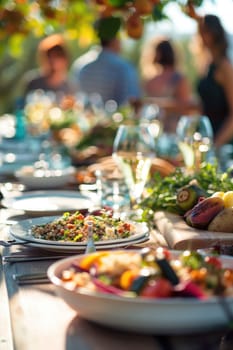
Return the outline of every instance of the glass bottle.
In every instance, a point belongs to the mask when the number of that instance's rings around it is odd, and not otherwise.
[[[26,128],[25,117],[24,108],[24,104],[23,99],[19,98],[16,102],[15,117],[15,139],[19,140],[23,140],[26,136],[27,131]]]

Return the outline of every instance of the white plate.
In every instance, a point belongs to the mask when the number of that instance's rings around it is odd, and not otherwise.
[[[47,217],[35,218],[23,220],[16,224],[10,227],[10,234],[17,240],[29,242],[29,245],[32,246],[49,250],[67,252],[73,252],[81,250],[83,251],[86,247],[86,242],[62,242],[52,241],[41,239],[36,238],[32,235],[31,230],[32,225],[39,225],[47,223],[52,221],[59,216],[53,216],[51,217]],[[135,227],[136,227],[135,234],[127,238],[122,239],[99,241],[95,243],[97,249],[109,248],[117,248],[142,242],[148,240],[149,234],[148,229],[146,225],[142,223],[134,223]]]
[[[9,139],[3,139],[0,145],[0,149],[1,159],[2,163],[0,169],[0,174],[5,175],[10,174],[12,175],[16,171],[22,167],[22,166],[31,165],[38,159],[39,149],[40,151],[40,145],[39,141],[34,138],[30,139],[21,140]]]
[[[75,172],[75,170],[72,166],[65,169],[59,170],[46,170],[46,172],[39,170],[33,172],[33,166],[26,166],[28,167],[23,167],[19,169],[15,172],[15,176],[20,183],[24,184],[27,188],[32,189],[43,189],[58,188],[68,183]]]
[[[74,211],[82,209],[88,209],[94,206],[93,198],[86,196],[77,191],[31,191],[16,197],[2,199],[2,205],[8,208],[24,211],[25,213],[38,216],[62,214],[66,211]]]
[[[33,164],[33,162],[38,158],[29,156],[27,159],[25,156],[24,160],[18,158],[20,157],[16,157],[16,160],[12,162],[6,162],[4,160],[2,165],[1,163],[0,170],[0,174],[3,175],[12,175],[23,166],[29,166]]]
[[[192,298],[175,298],[159,299],[127,298],[101,293],[76,292],[65,288],[60,278],[62,271],[70,266],[73,261],[82,258],[82,256],[76,255],[59,261],[51,265],[48,270],[48,276],[56,288],[56,292],[68,305],[79,313],[83,318],[114,328],[144,333],[177,334],[191,333],[217,329],[226,326],[228,320],[222,306],[217,298],[211,298],[207,300],[199,300]],[[225,300],[228,304],[233,313],[233,298],[226,298]]]
[[[30,247],[42,249],[46,251],[53,252],[68,254],[76,254],[81,252],[82,253],[85,251],[86,247],[85,245],[81,244],[80,245],[76,244],[73,245],[69,244],[50,244],[40,243],[25,241],[26,245]],[[133,240],[126,242],[116,242],[112,244],[100,244],[96,245],[96,250],[116,249],[134,245],[148,241],[149,237],[149,235],[144,235],[143,237]]]
[[[0,145],[0,150],[4,151],[5,153],[9,153],[11,152],[16,154],[20,154],[27,153],[30,149],[30,152],[37,153],[38,155],[40,148],[40,140],[33,138],[27,138],[22,140],[18,140],[13,138],[3,138],[3,139]]]
[[[11,176],[12,175],[21,167],[22,167],[22,163],[3,163],[2,165],[1,163],[0,170],[0,175],[6,176],[9,175]],[[25,163],[24,165],[32,164],[31,163],[30,161],[29,163]]]
[[[205,248],[197,249],[197,251],[201,254],[205,255],[209,255],[220,256],[216,253],[216,249],[214,249],[214,247],[208,247],[210,248]],[[229,246],[230,249],[229,254],[227,250],[225,251],[227,252],[221,252],[221,257],[224,257],[224,261],[228,262],[229,260],[231,263],[233,269],[233,259],[232,250],[232,246]],[[226,247],[227,249],[227,246]]]

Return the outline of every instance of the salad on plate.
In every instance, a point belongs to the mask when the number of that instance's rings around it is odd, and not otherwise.
[[[83,215],[79,210],[74,213],[66,212],[61,216],[47,223],[34,225],[31,228],[31,234],[34,238],[60,242],[86,242],[88,237],[88,222],[93,222],[93,240],[97,242],[99,241],[103,241],[128,238],[135,234],[135,225],[131,222],[124,221],[119,218],[113,218],[111,210],[102,210],[96,215],[93,214]]]

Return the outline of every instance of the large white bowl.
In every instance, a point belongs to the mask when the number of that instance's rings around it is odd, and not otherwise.
[[[15,172],[15,176],[19,182],[23,184],[29,189],[41,189],[58,188],[67,184],[71,180],[75,173],[75,167],[69,167],[65,169],[57,170],[34,170],[33,167],[25,166]]]
[[[227,326],[228,319],[219,298],[211,298],[207,300],[199,300],[192,298],[149,299],[137,297],[135,298],[121,297],[110,294],[85,292],[81,291],[77,292],[70,290],[65,286],[60,277],[63,270],[68,268],[74,260],[81,259],[83,255],[77,255],[59,261],[51,265],[48,270],[48,277],[55,286],[56,293],[72,308],[78,312],[81,317],[103,325],[119,329],[145,333],[174,334],[181,334],[212,330]],[[225,298],[223,302],[226,302],[233,313],[233,298]],[[230,262],[232,267],[233,258]]]

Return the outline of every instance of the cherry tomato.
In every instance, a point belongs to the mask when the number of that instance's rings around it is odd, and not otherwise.
[[[170,251],[166,248],[162,247],[158,247],[160,248],[157,248],[156,252],[158,256],[159,255],[162,256],[168,260],[170,260],[171,256],[171,255]]]
[[[173,287],[171,284],[168,280],[164,278],[161,278],[157,280],[150,280],[141,291],[140,296],[148,298],[166,298],[172,295]]]
[[[222,268],[222,264],[219,258],[214,256],[208,256],[206,257],[205,258],[205,262],[210,265],[211,265],[216,268],[218,269]]]

